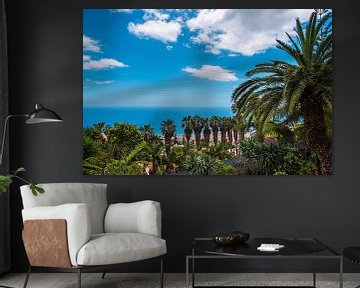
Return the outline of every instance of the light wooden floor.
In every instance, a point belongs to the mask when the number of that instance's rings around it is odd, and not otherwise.
[[[207,274],[197,274],[197,281],[226,281],[227,279],[245,281],[249,280],[264,283],[268,281],[312,281],[312,274],[302,273],[298,274],[288,273],[243,273],[239,274],[229,273],[215,273]],[[142,274],[108,273],[105,280],[101,280],[101,273],[83,273],[82,278],[82,283],[84,288],[104,287],[109,288],[121,287],[120,283],[125,280],[128,284],[132,282],[137,283],[144,281],[158,281],[160,275],[150,273]],[[76,273],[32,273],[29,281],[28,288],[76,288]],[[16,274],[10,273],[0,276],[0,285],[10,286],[16,288],[22,288],[26,274],[18,273]],[[167,283],[184,283],[185,288],[185,274],[165,274],[165,288]],[[332,273],[321,273],[317,274],[317,281],[338,281],[338,274]],[[360,284],[360,273],[349,273],[344,275],[344,283],[352,282]]]

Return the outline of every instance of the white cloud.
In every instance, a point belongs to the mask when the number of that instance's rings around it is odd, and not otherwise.
[[[91,56],[87,55],[83,55],[83,61],[89,61],[91,58]]]
[[[172,42],[176,42],[178,37],[181,32],[181,24],[176,21],[171,21],[167,22],[162,20],[149,20],[141,24],[136,24],[131,21],[128,25],[128,31],[141,38],[152,38],[161,41],[165,43]]]
[[[218,81],[234,81],[238,80],[234,72],[231,71],[223,68],[220,66],[208,65],[204,65],[200,68],[186,67],[181,70],[190,74],[195,77],[201,78]]]
[[[101,46],[98,40],[95,40],[85,35],[83,35],[83,49],[84,51],[99,52],[97,53],[101,52]]]
[[[84,82],[88,82],[93,83],[98,85],[107,84],[111,84],[115,82],[114,80],[93,80],[88,78],[84,80],[86,81]]]
[[[204,45],[206,52],[218,54],[222,51],[226,51],[232,53],[237,53],[248,56],[263,52],[267,49],[276,45],[275,39],[286,40],[285,32],[291,32],[295,24],[295,18],[299,17],[301,21],[307,20],[312,10],[310,9],[246,9],[207,9],[205,10],[200,10],[196,16],[186,22],[188,29],[196,34],[191,38],[194,43]]]
[[[146,20],[167,20],[170,16],[167,14],[163,13],[157,9],[143,9],[144,13],[143,19]]]
[[[169,51],[173,49],[173,46],[169,45],[168,46],[167,44],[166,49]]]
[[[110,80],[104,80],[100,81],[94,80],[93,82],[96,84],[100,85],[105,84],[111,84],[115,82],[116,81]]]
[[[107,69],[120,68],[127,67],[129,66],[117,60],[109,58],[102,58],[98,60],[93,60],[83,61],[83,69],[86,70],[102,70]]]
[[[134,9],[111,9],[111,12],[124,13],[128,13],[128,14],[132,13]]]

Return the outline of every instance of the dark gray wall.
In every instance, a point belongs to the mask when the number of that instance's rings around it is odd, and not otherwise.
[[[163,235],[168,244],[168,254],[165,267],[166,271],[177,272],[184,271],[185,257],[193,236],[208,236],[220,231],[243,229],[256,236],[293,237],[317,237],[340,251],[346,245],[360,245],[360,192],[359,153],[360,131],[358,121],[360,99],[358,91],[360,62],[359,57],[360,32],[358,21],[360,1],[291,1],[291,8],[334,8],[335,59],[334,130],[334,175],[327,177],[265,177],[260,176],[238,177],[118,177],[82,176],[82,8],[176,8],[180,7],[227,8],[289,8],[290,2],[269,0],[257,1],[236,1],[236,5],[229,1],[194,1],[186,4],[182,1],[165,1],[57,0],[34,0],[28,1],[8,0],[11,113],[25,113],[31,110],[34,103],[40,102],[57,111],[65,121],[58,125],[38,125],[25,127],[22,121],[13,121],[11,125],[11,167],[25,166],[30,172],[25,175],[39,182],[104,182],[109,184],[109,202],[123,201],[127,202],[145,199],[153,199],[161,202],[163,211]],[[12,187],[11,201],[12,221],[12,271],[24,271],[27,262],[21,239],[21,200],[16,183]],[[155,263],[125,266],[128,271],[155,271]],[[257,267],[277,271],[286,264],[268,266],[261,262],[249,264],[249,268]],[[221,267],[209,266],[225,270],[235,266],[230,263]],[[347,265],[346,269],[356,269],[359,267]]]

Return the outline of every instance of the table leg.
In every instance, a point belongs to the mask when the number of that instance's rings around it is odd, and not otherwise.
[[[192,287],[194,288],[195,286],[195,259],[194,254],[195,256],[195,250],[193,245],[192,253],[192,257],[193,255],[192,260]]]
[[[195,258],[192,258],[192,287],[194,288],[195,286]]]
[[[186,288],[189,288],[189,259],[186,255]]]
[[[340,257],[340,269],[339,273],[340,271],[339,276],[339,287],[342,288],[343,288],[343,257]]]
[[[313,260],[313,286],[316,287],[316,256],[314,253]]]

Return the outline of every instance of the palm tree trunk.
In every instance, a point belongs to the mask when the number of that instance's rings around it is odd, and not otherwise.
[[[217,145],[218,141],[218,129],[213,128],[212,130],[213,136],[213,141],[215,146]]]
[[[196,146],[198,150],[200,149],[200,145],[201,135],[201,131],[195,131],[195,138]]]
[[[302,114],[304,117],[304,123],[307,133],[309,140],[310,145],[317,155],[320,162],[321,167],[321,171],[323,175],[332,175],[332,152],[330,143],[327,136],[325,123],[324,119],[324,115],[323,104],[321,99],[314,99],[314,97],[305,97],[300,98],[301,110]]]
[[[220,130],[221,134],[221,141],[222,143],[226,143],[226,130],[222,129],[224,130]]]
[[[245,136],[245,127],[241,127],[239,131],[239,143],[240,143],[244,140]]]
[[[209,145],[210,139],[211,131],[207,126],[206,129],[205,127],[203,131],[204,139],[206,144]]]
[[[191,135],[186,135],[186,148],[189,148],[189,144],[191,137]]]
[[[187,127],[185,129],[186,145],[186,148],[189,148],[189,144],[191,137],[192,133],[192,129]]]
[[[232,144],[233,140],[232,130],[229,130],[227,131],[229,143]]]
[[[234,137],[234,141],[236,145],[238,142],[239,130],[238,129],[234,129],[233,131]]]
[[[166,153],[168,156],[170,151],[171,145],[171,141],[172,135],[170,134],[165,134],[165,147]]]

